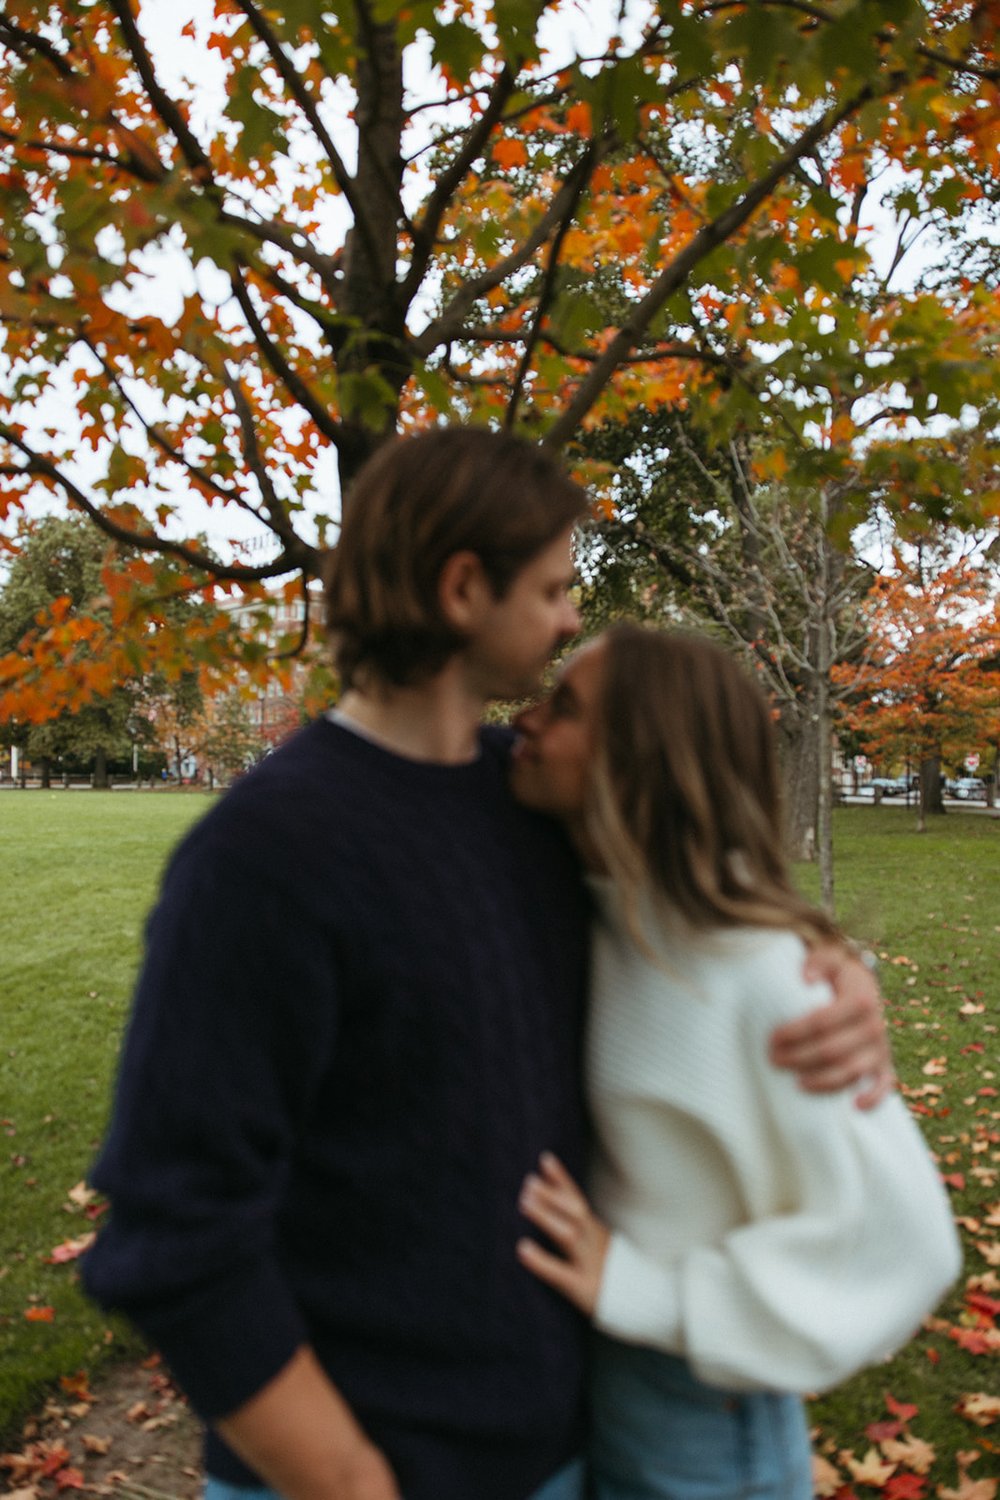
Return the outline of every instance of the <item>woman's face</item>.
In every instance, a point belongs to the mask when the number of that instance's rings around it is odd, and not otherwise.
[[[599,638],[578,650],[562,668],[551,694],[520,714],[515,721],[520,737],[512,755],[511,784],[515,797],[525,805],[561,818],[572,830],[581,826],[591,764],[596,749],[598,736],[599,704],[603,681],[605,646]]]

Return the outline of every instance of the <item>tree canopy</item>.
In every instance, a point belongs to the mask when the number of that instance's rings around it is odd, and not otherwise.
[[[145,651],[144,600],[162,595],[164,559],[177,589],[313,575],[335,531],[336,493],[386,437],[443,419],[503,423],[575,452],[583,432],[634,407],[683,408],[713,442],[752,430],[758,478],[835,489],[833,510],[848,527],[878,494],[917,518],[997,514],[997,285],[956,270],[924,290],[897,275],[917,232],[973,210],[997,176],[1000,0],[665,0],[622,7],[620,31],[587,55],[559,55],[555,28],[579,11],[561,0],[354,1],[333,13],[314,0],[267,7],[254,0],[191,4],[188,78],[157,39],[152,7],[125,0],[9,0],[0,19],[0,520],[31,504],[69,503],[140,559],[117,623]],[[198,541],[239,512],[268,540],[260,556]],[[888,268],[872,257],[875,219],[893,222],[896,248]],[[193,494],[212,520],[191,522]]]

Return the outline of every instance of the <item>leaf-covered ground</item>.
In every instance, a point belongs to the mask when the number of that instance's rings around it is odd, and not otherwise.
[[[78,1292],[75,1262],[100,1220],[101,1206],[84,1182],[101,1130],[145,914],[167,849],[208,803],[199,795],[59,792],[0,794],[0,859],[10,876],[0,889],[0,925],[5,945],[4,1035],[0,1061],[0,1157],[4,1210],[0,1220],[0,1450],[0,1487],[31,1500],[74,1489],[132,1500],[188,1500],[198,1492],[198,1438],[191,1416],[164,1374],[124,1329],[105,1320]],[[1000,822],[979,811],[947,815],[920,837],[906,808],[843,808],[837,816],[838,902],[842,921],[878,950],[902,1087],[947,1181],[966,1250],[965,1271],[953,1294],[896,1359],[813,1404],[818,1496],[846,1500],[996,1500],[1000,1492],[1000,933]]]

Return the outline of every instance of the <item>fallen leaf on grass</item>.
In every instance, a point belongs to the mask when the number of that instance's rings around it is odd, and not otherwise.
[[[950,1188],[960,1191],[964,1190],[966,1183],[966,1179],[963,1173],[955,1173],[951,1174],[941,1174],[941,1179],[944,1184]]]
[[[985,1355],[995,1352],[1000,1352],[1000,1329],[990,1328],[976,1328],[949,1327],[947,1331],[948,1337],[968,1353],[975,1355]]]
[[[938,1485],[936,1493],[940,1500],[996,1500],[999,1481],[992,1479],[971,1479],[967,1474],[963,1474],[956,1489]]]
[[[969,1289],[966,1294],[966,1303],[971,1310],[985,1320],[993,1320],[1000,1312],[1000,1299],[988,1295],[984,1292],[977,1289]]]
[[[884,1488],[884,1500],[924,1500],[927,1480],[915,1474],[903,1473],[894,1475],[887,1483]]]
[[[919,1408],[914,1404],[897,1401],[890,1392],[884,1392],[884,1403],[887,1410],[897,1417],[904,1423],[911,1421],[919,1412]]]
[[[995,1241],[991,1243],[982,1241],[975,1241],[976,1247],[987,1263],[992,1266],[1000,1266],[1000,1242]]]
[[[903,1430],[904,1425],[901,1420],[883,1420],[869,1424],[865,1429],[865,1435],[871,1442],[881,1442],[887,1439],[897,1438]]]
[[[890,1477],[895,1473],[896,1467],[895,1463],[886,1463],[882,1458],[875,1446],[869,1448],[863,1459],[857,1460],[851,1450],[842,1451],[837,1457],[850,1472],[855,1481],[877,1488],[883,1488]]]
[[[882,1441],[881,1446],[885,1458],[896,1464],[904,1464],[918,1475],[926,1475],[936,1460],[936,1450],[932,1445],[918,1438],[908,1435],[901,1440],[887,1439]]]
[[[812,1457],[812,1478],[814,1494],[817,1500],[830,1500],[843,1486],[843,1478],[838,1469],[825,1458],[815,1453]]]
[[[91,1434],[83,1434],[81,1441],[86,1452],[104,1456],[109,1452],[112,1441],[110,1437],[101,1437]]]
[[[1000,1419],[1000,1396],[995,1396],[980,1392],[962,1394],[956,1406],[956,1411],[963,1417],[979,1426],[985,1427]]]
[[[55,1312],[53,1307],[49,1306],[33,1306],[24,1310],[24,1318],[30,1322],[44,1322],[51,1323],[55,1317]]]
[[[84,1208],[94,1202],[98,1196],[96,1191],[88,1187],[85,1181],[81,1180],[69,1190],[67,1196],[70,1202],[77,1207]]]
[[[73,1261],[85,1252],[93,1243],[96,1238],[96,1232],[89,1231],[84,1234],[67,1240],[56,1246],[45,1259],[48,1264],[61,1264]]]
[[[58,1491],[69,1489],[84,1489],[84,1477],[80,1471],[71,1467],[67,1467],[56,1472],[53,1478]]]

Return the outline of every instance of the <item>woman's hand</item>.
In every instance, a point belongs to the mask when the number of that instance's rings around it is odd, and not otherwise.
[[[810,1092],[830,1092],[866,1081],[855,1102],[862,1109],[876,1105],[894,1086],[894,1070],[878,984],[866,965],[843,943],[829,942],[814,946],[807,958],[804,974],[807,980],[824,979],[835,991],[829,1004],[777,1029],[771,1036],[770,1059],[776,1065],[797,1073],[802,1088]]]
[[[521,1238],[516,1247],[518,1258],[535,1275],[558,1291],[588,1316],[593,1316],[596,1308],[603,1270],[611,1235],[606,1225],[594,1215],[587,1199],[558,1159],[546,1151],[540,1158],[539,1173],[529,1175],[525,1180],[519,1200],[521,1212],[558,1247],[562,1255],[554,1254],[530,1238]]]

